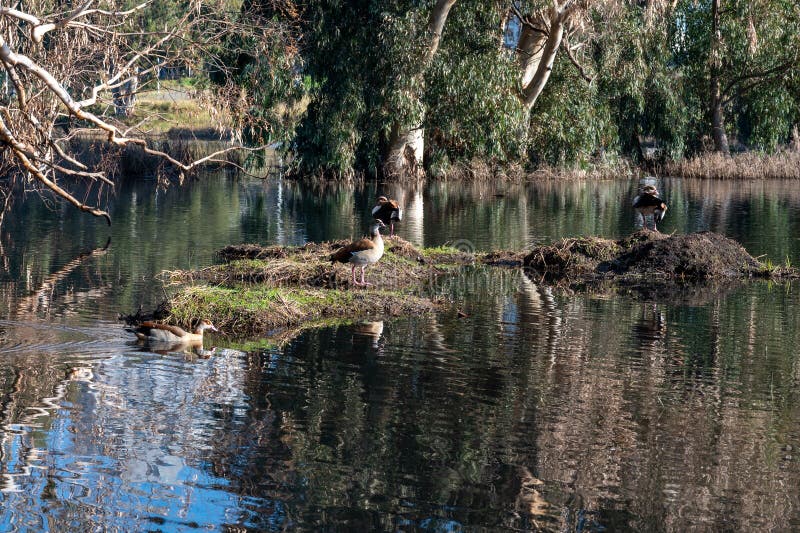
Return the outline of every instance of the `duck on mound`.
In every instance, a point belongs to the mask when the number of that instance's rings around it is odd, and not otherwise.
[[[379,196],[377,200],[377,204],[373,207],[372,212],[373,217],[390,227],[390,236],[394,236],[394,223],[402,220],[403,210],[397,201],[393,199],[389,199],[385,196]]]
[[[659,196],[656,186],[648,185],[643,188],[641,193],[634,199],[633,206],[642,219],[642,225],[644,229],[648,229],[647,220],[648,215],[653,217],[653,230],[657,231],[657,223],[663,220],[667,210],[667,205]]]

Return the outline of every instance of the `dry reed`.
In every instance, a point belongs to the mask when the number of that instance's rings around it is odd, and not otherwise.
[[[800,179],[800,152],[794,151],[781,151],[771,155],[753,152],[749,152],[728,156],[718,153],[707,153],[691,158],[665,163],[657,172],[662,175],[686,178],[711,179],[736,179],[747,180],[770,179]]]

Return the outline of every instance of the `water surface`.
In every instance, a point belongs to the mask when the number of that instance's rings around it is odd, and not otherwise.
[[[460,279],[442,279],[433,289],[453,304],[446,312],[426,317],[378,317],[304,333],[283,347],[243,351],[226,335],[209,339],[219,348],[211,355],[156,353],[133,343],[116,318],[117,313],[151,308],[171,289],[158,281],[164,270],[206,266],[223,245],[246,242],[291,244],[362,235],[377,192],[400,198],[407,210],[397,233],[421,247],[450,243],[479,250],[522,249],[560,237],[593,234],[619,238],[637,227],[631,204],[636,181],[538,183],[529,185],[433,183],[405,189],[396,186],[316,187],[208,175],[187,187],[155,192],[151,182],[127,183],[112,200],[113,227],[66,209],[50,210],[35,200],[14,206],[3,226],[0,331],[0,476],[0,530],[242,530],[470,531],[525,530],[790,530],[800,528],[798,462],[800,408],[796,285],[757,283],[675,295],[669,302],[641,302],[627,297],[558,294],[513,270],[468,269]],[[800,261],[797,225],[800,196],[786,183],[663,180],[658,184],[670,206],[661,231],[718,230],[777,263]]]

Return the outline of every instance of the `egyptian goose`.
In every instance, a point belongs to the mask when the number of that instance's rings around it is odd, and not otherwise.
[[[203,334],[205,330],[219,331],[210,320],[202,319],[197,325],[191,333],[177,326],[148,321],[142,322],[139,326],[134,329],[127,330],[135,333],[138,339],[146,341],[182,343],[202,343],[203,339]]]
[[[378,220],[371,227],[371,238],[364,238],[344,246],[330,256],[331,262],[351,263],[352,279],[354,285],[361,286],[372,285],[364,281],[365,269],[368,265],[376,263],[382,256],[384,252],[384,243],[379,229],[386,226],[383,222]],[[356,281],[355,268],[361,266],[361,282]]]
[[[648,229],[647,222],[647,215],[653,215],[653,230],[658,231],[656,226],[658,221],[662,221],[667,210],[667,205],[659,196],[656,186],[648,185],[643,188],[641,193],[634,199],[633,206],[641,216],[644,229]]]
[[[390,236],[393,236],[393,225],[395,221],[402,221],[403,210],[396,200],[387,198],[386,196],[379,196],[377,200],[378,203],[373,207],[372,212],[373,217],[377,220],[379,220],[390,227]]]

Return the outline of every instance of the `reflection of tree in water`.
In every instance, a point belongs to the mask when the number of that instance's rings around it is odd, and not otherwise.
[[[783,494],[800,479],[798,469],[765,464],[764,456],[778,432],[782,441],[791,438],[787,430],[800,414],[749,410],[755,400],[783,403],[791,378],[780,384],[764,375],[732,379],[731,371],[750,376],[757,356],[738,351],[737,343],[769,335],[774,322],[754,323],[753,318],[775,304],[769,294],[759,293],[742,307],[740,298],[717,300],[701,307],[642,304],[622,299],[563,298],[516,278],[508,275],[508,289],[472,302],[467,319],[445,314],[437,318],[386,322],[378,348],[348,325],[304,334],[285,349],[251,355],[245,393],[252,399],[243,427],[249,428],[245,435],[226,436],[216,445],[215,472],[227,478],[245,494],[254,496],[265,527],[270,516],[304,528],[333,523],[363,530],[392,530],[403,520],[416,525],[451,522],[491,528],[573,529],[581,524],[617,529],[684,529],[697,521],[726,523],[729,512],[778,525],[795,512],[785,497],[765,498],[766,494]],[[789,362],[786,348],[769,356],[773,369]],[[761,395],[766,383],[773,386],[774,399]],[[785,296],[780,309],[791,309],[791,296]],[[800,334],[783,326],[790,342]],[[709,358],[691,355],[710,349]],[[703,372],[686,372],[691,365]]]
[[[35,347],[59,341],[58,334],[47,328],[34,327],[42,315],[48,316],[52,307],[69,295],[70,301],[65,312],[78,313],[82,303],[97,297],[96,292],[103,289],[92,289],[87,291],[57,292],[56,287],[79,267],[92,259],[106,254],[110,241],[104,247],[80,254],[57,270],[44,278],[38,287],[27,296],[15,299],[9,290],[5,294],[10,317],[18,324],[3,328],[3,341],[15,339],[24,346],[29,341],[23,336],[29,327],[30,338],[35,344],[17,354],[13,351],[6,351],[0,366],[0,411],[2,418],[3,435],[0,450],[4,457],[0,462],[6,490],[10,490],[16,483],[16,476],[26,475],[28,468],[15,463],[27,464],[28,460],[37,460],[44,444],[31,439],[27,445],[27,456],[6,457],[10,451],[9,444],[12,440],[20,438],[21,432],[10,429],[29,425],[49,427],[51,411],[59,408],[60,403],[70,391],[70,382],[92,382],[92,369],[76,360],[70,363],[54,362],[49,350]],[[8,470],[9,464],[14,464],[13,471]]]
[[[10,313],[11,318],[20,319],[32,319],[48,316],[54,303],[54,298],[65,297],[67,293],[56,294],[56,286],[63,281],[79,267],[83,265],[90,259],[105,255],[111,243],[110,237],[103,247],[82,253],[43,279],[38,289],[28,296],[18,299],[15,312]],[[101,284],[88,284],[92,288],[78,292],[73,291],[71,294],[73,313],[77,311],[77,306],[85,302],[93,300],[104,290]]]
[[[634,323],[632,330],[635,344],[644,357],[658,357],[663,355],[663,345],[667,327],[666,320],[664,313],[659,304],[653,303],[641,303],[641,317]]]

